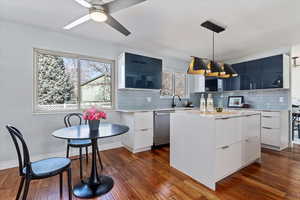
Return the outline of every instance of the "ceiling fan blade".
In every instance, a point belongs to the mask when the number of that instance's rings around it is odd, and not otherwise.
[[[83,6],[87,8],[91,8],[92,6],[90,3],[84,0],[75,0],[76,2]]]
[[[123,9],[130,7],[143,2],[147,0],[115,0],[113,1],[108,3],[101,6],[109,13],[111,13],[116,12]]]
[[[126,36],[130,35],[131,34],[130,31],[129,31],[121,24],[115,19],[110,15],[107,14],[108,19],[104,22],[113,28],[120,32]]]
[[[69,24],[64,27],[64,29],[69,30],[74,27],[83,23],[89,20],[90,20],[90,15],[88,14],[84,16]]]

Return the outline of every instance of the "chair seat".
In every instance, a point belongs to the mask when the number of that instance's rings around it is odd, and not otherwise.
[[[71,161],[70,159],[66,158],[48,158],[50,159],[46,159],[37,161],[31,163],[32,170],[35,176],[40,177],[46,177],[53,176],[59,173],[70,165]],[[26,174],[26,168],[27,167],[23,168],[23,173]]]
[[[69,139],[69,145],[76,147],[90,146],[92,143],[90,139],[82,140],[75,139],[71,139],[70,141]]]

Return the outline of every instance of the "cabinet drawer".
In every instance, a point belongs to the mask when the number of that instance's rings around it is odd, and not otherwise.
[[[273,129],[266,127],[262,127],[261,140],[262,143],[265,144],[279,147],[280,145],[280,130],[278,129]]]
[[[135,131],[135,137],[134,148],[136,149],[149,147],[153,145],[153,129],[141,129],[143,130]]]
[[[235,143],[239,141],[241,141],[242,133],[241,135],[242,123],[242,119],[240,118],[225,118],[221,119],[216,119],[216,148],[217,148]]]
[[[240,168],[241,168],[242,158],[242,147],[241,142],[240,142],[227,146],[226,146],[216,149],[216,165],[215,171],[216,169],[215,175],[216,173],[216,179],[219,180],[229,175]]]
[[[134,116],[134,126],[135,130],[148,129],[152,129],[153,127],[153,112],[138,112],[140,113],[135,113]]]
[[[261,113],[263,117],[264,116],[269,117],[267,116],[272,117],[280,117],[280,112],[267,112],[265,111]]]
[[[279,117],[269,116],[262,116],[262,127],[272,128],[279,129],[280,127],[280,119]]]

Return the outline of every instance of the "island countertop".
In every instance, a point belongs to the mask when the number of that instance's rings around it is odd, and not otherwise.
[[[246,110],[237,111],[239,110],[228,110],[221,112],[202,112],[198,110],[185,110],[180,112],[186,112],[192,114],[198,115],[202,117],[206,117],[218,119],[219,118],[227,118],[236,117],[245,116],[254,115],[258,115],[261,113],[258,111],[251,110],[244,111]]]

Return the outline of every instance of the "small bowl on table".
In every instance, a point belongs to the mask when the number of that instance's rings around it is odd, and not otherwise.
[[[221,107],[217,107],[215,108],[216,112],[222,112],[223,110],[223,108]]]

